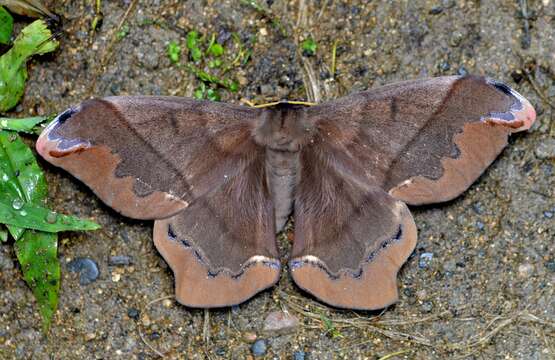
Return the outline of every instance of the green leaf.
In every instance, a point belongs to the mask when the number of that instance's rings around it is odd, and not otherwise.
[[[47,330],[57,306],[60,281],[60,268],[57,257],[57,234],[25,229],[34,228],[52,230],[51,225],[55,227],[64,227],[69,229],[82,228],[99,228],[94,223],[56,214],[43,207],[47,196],[47,188],[43,173],[40,169],[31,150],[14,131],[0,130],[0,208],[0,223],[12,224],[7,227],[15,240],[15,250],[23,272],[24,278],[36,297],[43,323],[43,330]],[[0,239],[7,238],[7,233],[0,228]],[[27,224],[31,220],[35,224]]]
[[[193,95],[194,97],[195,98],[200,100],[205,98],[206,86],[204,83],[201,83],[199,87],[196,89],[195,90]]]
[[[170,42],[167,48],[167,53],[169,58],[173,63],[177,63],[180,61],[181,53],[181,48],[178,43],[174,41],[170,41]]]
[[[218,57],[222,56],[224,52],[224,50],[223,46],[218,43],[213,43],[209,48],[208,50],[209,54],[214,55],[212,56]]]
[[[317,47],[317,45],[313,38],[308,38],[301,43],[301,47],[305,56],[312,56],[316,53]]]
[[[36,297],[43,323],[43,330],[47,330],[50,324],[51,318],[57,306],[60,277],[59,263],[56,256],[57,244],[57,234],[52,234],[27,230],[14,226],[8,226],[9,230],[16,241],[15,250],[23,272],[24,278]],[[47,189],[44,177],[30,149],[24,144],[16,133],[2,130],[0,134],[0,193],[5,197],[27,201],[37,204],[43,204],[47,195]]]
[[[124,24],[117,33],[116,35],[116,39],[119,41],[120,41],[128,35],[130,31],[129,26],[126,24]]]
[[[43,327],[44,333],[48,330],[52,317],[56,310],[58,302],[58,296],[60,285],[60,267],[57,255],[57,234],[27,230],[20,239],[15,242],[15,252],[22,269],[25,280],[33,292],[38,304],[40,313],[42,317]]]
[[[6,9],[0,6],[0,44],[9,44],[11,37],[13,29],[13,19]]]
[[[327,334],[332,338],[342,338],[343,336],[340,331],[336,328],[331,319],[329,319],[326,315],[322,314],[320,314],[320,318],[323,324]]]
[[[5,242],[6,242],[8,238],[8,234],[7,230],[2,227],[0,227],[0,241]]]
[[[190,31],[187,35],[187,47],[190,51],[191,50],[199,47],[199,36],[197,32],[195,31]]]
[[[0,118],[0,130],[11,130],[19,132],[23,132],[31,134],[36,134],[35,130],[36,126],[50,119],[49,117],[39,116],[40,117],[18,118]]]
[[[191,57],[195,63],[201,60],[202,58],[202,51],[198,48],[192,48],[190,52]]]
[[[219,59],[216,59],[209,61],[208,66],[210,68],[218,68],[222,65],[222,61]]]
[[[58,42],[52,38],[51,32],[43,20],[37,20],[24,28],[14,42],[13,46],[10,50],[0,57],[0,112],[4,112],[12,108],[18,103],[24,91],[25,84],[27,77],[27,71],[26,64],[29,58],[34,55],[38,55],[53,51],[57,48]]]
[[[96,230],[101,227],[93,221],[80,219],[76,217],[59,214],[41,206],[30,203],[25,203],[19,198],[12,199],[6,196],[0,196],[0,223],[17,226],[22,228],[40,230],[46,232],[75,231],[76,230]]]
[[[31,202],[39,204],[43,204],[47,194],[47,185],[44,176],[37,163],[32,152],[16,133],[8,131],[0,131],[0,194],[8,197],[12,199],[19,199],[24,202]],[[25,230],[15,226],[7,226],[14,239],[19,239]]]
[[[212,101],[220,101],[221,99],[220,95],[217,89],[213,89],[211,88],[207,90],[207,99],[211,100]]]
[[[237,92],[239,89],[239,83],[236,81],[230,81],[228,84],[227,88],[232,92]]]

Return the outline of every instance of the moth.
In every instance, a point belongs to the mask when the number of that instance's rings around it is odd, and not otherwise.
[[[103,202],[125,216],[138,219],[154,219],[154,244],[174,272],[177,300],[186,306],[208,308],[238,304],[276,283],[280,275],[281,263],[276,246],[276,234],[282,230],[289,216],[293,214],[295,235],[288,266],[292,278],[299,287],[322,301],[335,307],[367,310],[387,307],[398,299],[397,272],[416,246],[417,228],[407,205],[424,205],[452,200],[468,188],[502,151],[511,133],[528,129],[537,116],[529,101],[503,83],[488,78],[451,76],[397,83],[350,95],[337,100],[313,106],[280,102],[271,107],[259,108],[173,97],[130,96],[88,100],[61,113],[38,138],[37,150],[47,161],[66,170],[91,188]]]

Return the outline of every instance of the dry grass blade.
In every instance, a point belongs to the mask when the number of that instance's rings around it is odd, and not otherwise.
[[[524,310],[510,317],[499,315],[493,317],[480,331],[475,332],[479,334],[459,342],[447,343],[432,340],[419,334],[409,333],[384,327],[410,326],[457,316],[470,306],[466,305],[452,310],[446,310],[439,313],[420,318],[408,319],[383,319],[381,314],[377,316],[366,318],[359,316],[348,318],[326,317],[338,328],[342,329],[355,328],[378,334],[397,341],[407,341],[414,344],[431,347],[440,351],[450,352],[457,351],[464,352],[466,356],[477,351],[477,349],[484,345],[506,328],[517,323],[530,323],[555,329],[555,322],[542,319]],[[282,292],[281,297],[288,305],[290,309],[312,320],[318,324],[317,328],[323,328],[322,315],[330,310],[318,304],[311,303],[304,305],[298,304],[303,300],[293,295],[286,294]],[[355,346],[360,346],[372,342],[372,340],[366,340],[362,342],[352,343],[337,350],[346,350]],[[469,321],[476,320],[477,317],[467,317],[457,320]],[[312,328],[306,324],[306,328]],[[482,315],[488,317],[488,314]]]
[[[379,360],[387,360],[397,356],[405,354],[410,352],[412,350],[407,349],[406,350],[402,350],[391,353],[383,356],[378,359]]]
[[[142,325],[138,324],[137,329],[140,338],[143,343],[155,354],[160,358],[164,358],[165,354],[158,350],[149,343],[144,336],[142,329],[141,331],[141,326]],[[144,313],[148,313],[148,309],[153,305],[159,302],[169,299],[174,299],[175,297],[171,295],[167,295],[169,296],[164,296],[153,300],[146,304],[143,308],[141,312]]]

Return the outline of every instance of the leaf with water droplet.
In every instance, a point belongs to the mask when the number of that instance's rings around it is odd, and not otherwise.
[[[52,317],[57,307],[60,284],[60,267],[57,255],[57,234],[44,232],[27,230],[20,239],[16,241],[14,246],[17,257],[22,269],[26,282],[33,292],[38,304],[39,310],[43,320],[43,330],[45,331],[49,328]]]
[[[57,213],[53,212],[49,212],[46,217],[45,219],[49,224],[53,224],[56,223],[57,219]]]
[[[41,208],[45,203],[47,195],[47,187],[44,175],[39,167],[31,150],[16,134],[10,131],[0,130],[0,196],[4,210],[0,216],[0,223],[10,224],[8,230],[16,241],[14,246],[25,280],[35,295],[43,321],[44,331],[49,327],[52,316],[56,310],[58,298],[60,275],[59,265],[57,257],[57,234],[31,230],[25,230],[25,228],[33,228],[32,224],[40,223],[51,226],[57,226],[58,215],[52,224],[52,210]],[[25,205],[19,210],[13,208],[14,199],[22,199]],[[40,211],[38,215],[29,211],[29,207],[38,206]],[[7,232],[1,228],[0,238],[3,242],[7,236]],[[87,228],[98,228],[96,224],[88,222]],[[67,228],[72,226],[63,225]]]
[[[23,207],[24,203],[23,199],[17,198],[13,200],[12,201],[12,205],[13,209],[18,210],[19,210]]]
[[[43,130],[37,126],[42,123],[46,122],[51,119],[51,117],[41,116],[36,117],[22,118],[0,118],[0,130],[10,130],[14,131],[27,133],[32,134],[36,134]]]
[[[0,223],[11,225],[27,229],[33,229],[48,232],[73,231],[84,230],[96,230],[101,227],[95,222],[61,214],[56,215],[54,219],[48,218],[52,211],[44,207],[30,203],[26,203],[19,209],[13,208],[13,200],[1,195],[0,193]],[[52,222],[47,220],[55,220]]]
[[[44,176],[37,163],[32,152],[16,133],[9,131],[0,130],[0,179],[0,194],[4,195],[12,199],[18,199],[24,202],[43,202],[47,195],[47,185]],[[15,240],[19,239],[25,230],[14,226],[7,227]]]

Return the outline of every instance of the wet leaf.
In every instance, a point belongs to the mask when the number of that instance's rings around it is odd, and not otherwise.
[[[23,203],[18,199],[12,199],[6,196],[0,195],[0,223],[16,226],[28,229],[33,229],[48,232],[73,231],[82,230],[97,230],[101,226],[92,221],[77,218],[77,217],[54,213],[50,210],[44,207],[30,203]]]
[[[37,20],[23,29],[14,42],[13,46],[10,50],[0,57],[0,112],[4,112],[15,106],[19,101],[24,92],[25,82],[27,78],[27,72],[26,63],[31,56],[42,54],[55,50],[58,46],[58,42],[52,38],[51,32],[43,20]]]
[[[32,134],[36,134],[36,129],[38,125],[50,119],[49,117],[39,116],[40,117],[19,118],[21,119],[13,118],[0,118],[0,130],[10,130]]]
[[[28,285],[31,289],[37,301],[43,324],[43,329],[46,333],[50,325],[52,317],[56,310],[58,302],[58,296],[60,285],[60,267],[57,255],[57,234],[30,230],[27,230],[20,239],[15,242],[15,251],[23,272],[24,277]]]
[[[7,11],[7,10],[0,6],[0,44],[9,44],[11,37],[13,29],[13,19],[11,15]]]
[[[99,228],[95,223],[57,214],[43,207],[47,196],[47,185],[43,174],[31,150],[14,131],[0,130],[0,209],[0,223],[9,224],[8,229],[15,241],[15,250],[23,272],[24,278],[36,297],[43,323],[43,330],[47,330],[57,306],[60,281],[60,269],[57,257],[57,234],[25,229],[35,228],[52,230],[52,227],[81,228]],[[0,240],[5,241],[8,233],[2,228],[0,232]],[[37,119],[25,124],[27,129],[32,128],[36,123]],[[23,123],[16,126],[23,127]],[[35,224],[28,224],[31,220]]]
[[[18,199],[24,202],[30,202],[42,205],[47,195],[47,185],[44,176],[37,163],[32,152],[16,133],[8,131],[0,131],[0,194],[11,199]],[[19,239],[25,230],[16,226],[8,226],[9,231],[14,239]]]

